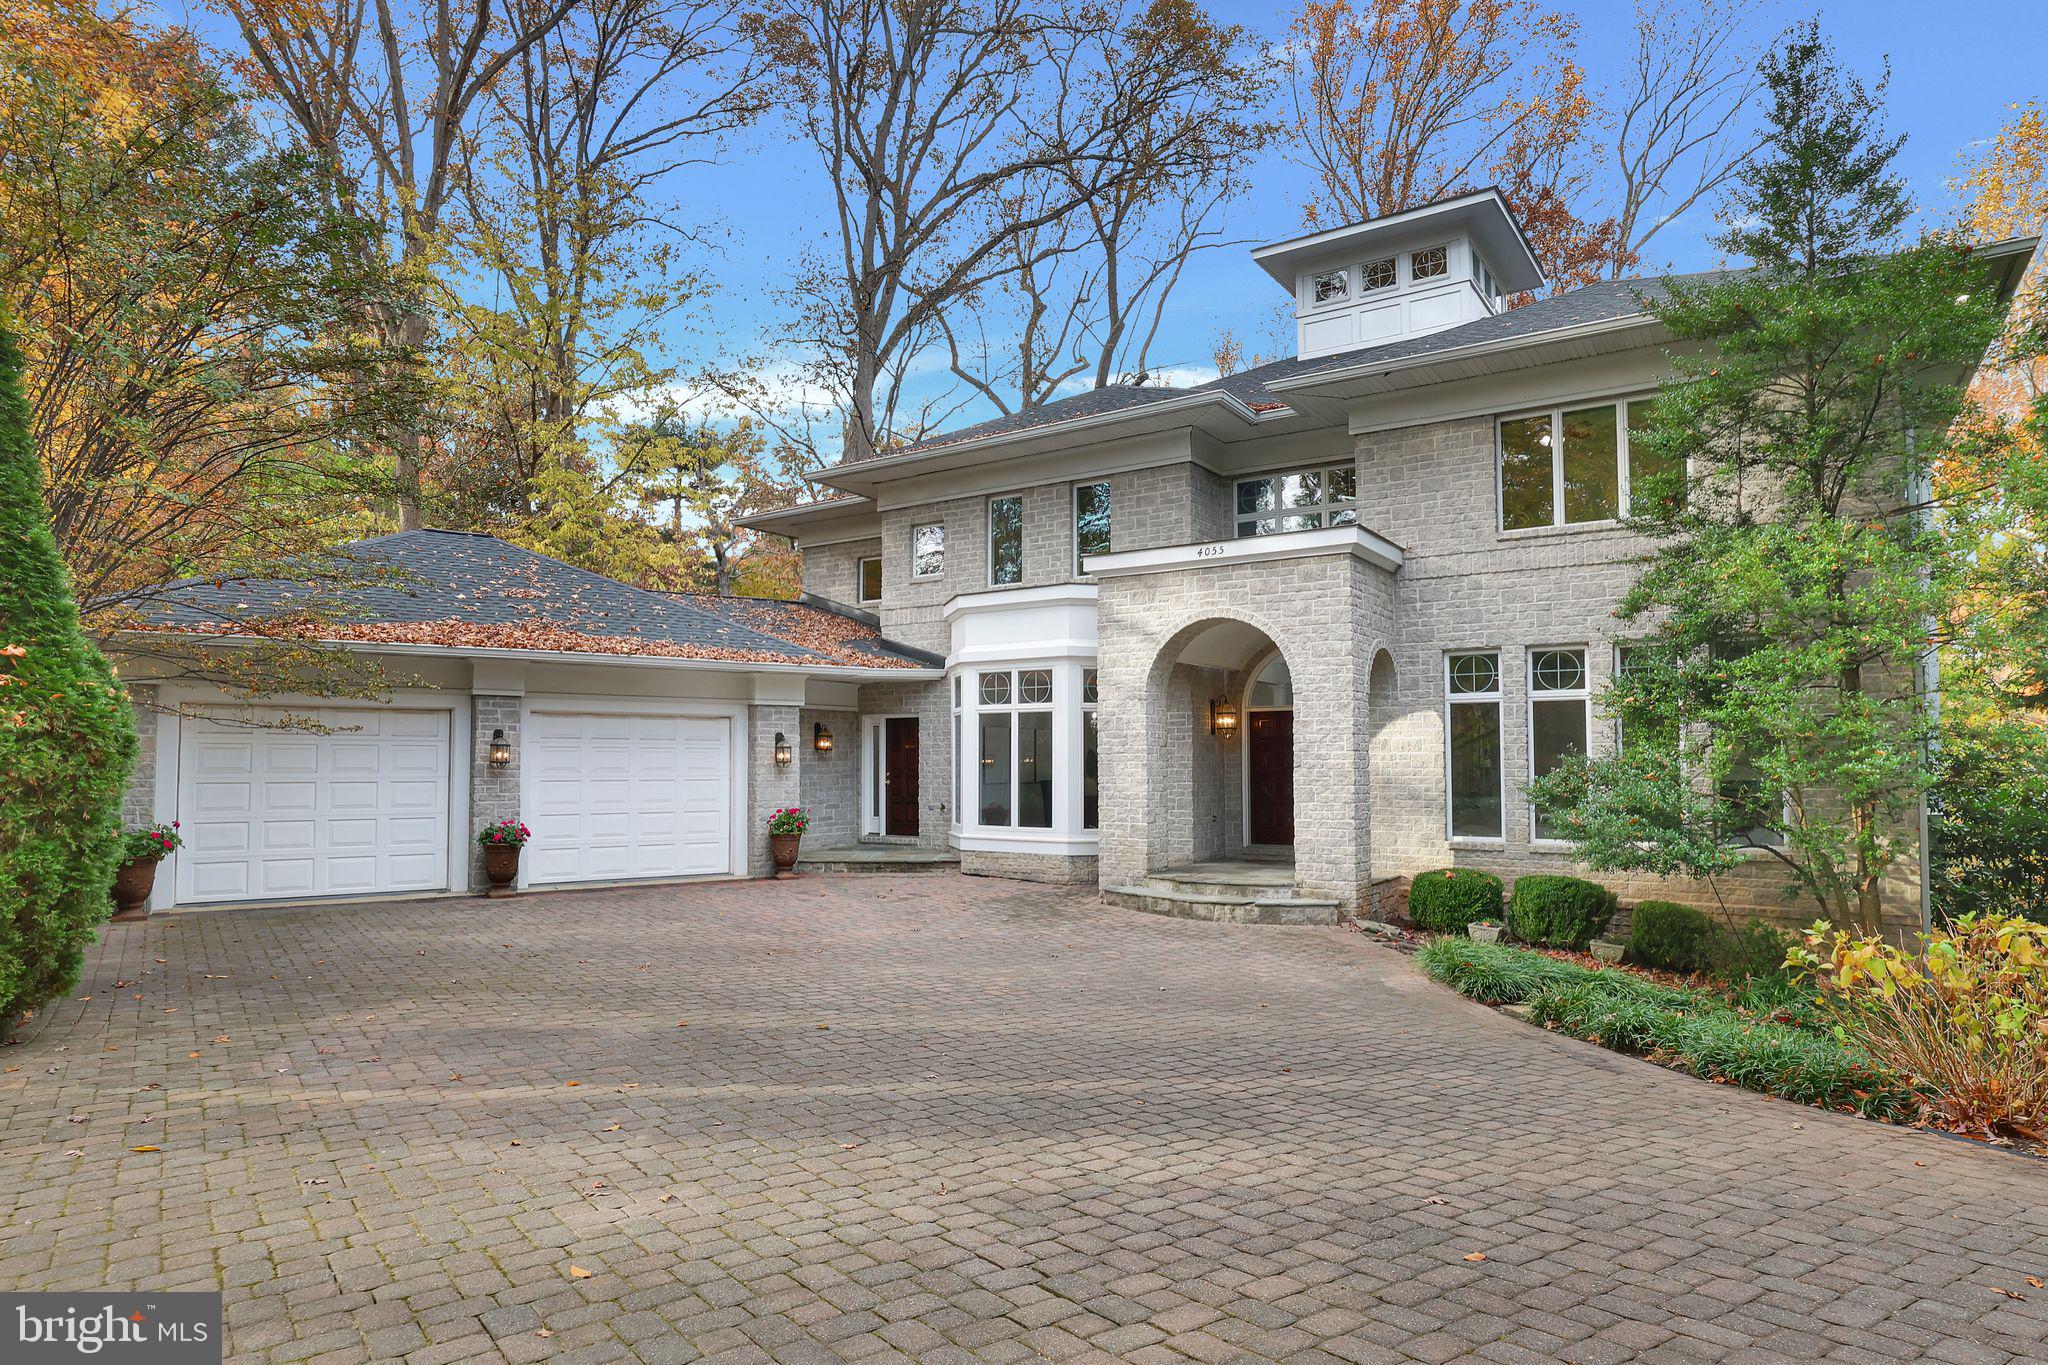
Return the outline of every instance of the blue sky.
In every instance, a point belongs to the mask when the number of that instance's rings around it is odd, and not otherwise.
[[[1910,136],[1900,164],[1921,204],[1937,219],[1954,212],[1948,182],[1963,155],[1994,135],[2013,103],[2048,95],[2048,32],[2041,0],[1981,0],[1968,6],[1933,6],[1925,0],[1858,0],[1818,11],[1844,65],[1869,78],[1889,56],[1893,71],[1888,110],[1891,127]],[[823,241],[831,226],[811,151],[772,120],[738,138],[724,165],[691,169],[670,187],[686,218],[714,222],[721,253],[709,272],[720,282],[717,294],[675,321],[674,358],[761,353],[778,320],[775,287],[807,241]],[[1255,346],[1282,295],[1240,247],[1206,253],[1189,271],[1169,307],[1164,333],[1152,354],[1154,365],[1206,370],[1217,333],[1232,326]],[[1257,243],[1299,232],[1307,177],[1281,154],[1263,164],[1254,190],[1227,210],[1229,235]],[[1633,0],[1567,0],[1560,6],[1578,14],[1580,59],[1596,87],[1602,73],[1621,70],[1632,47]],[[1652,264],[1694,270],[1714,263],[1712,211],[1699,210],[1667,227],[1652,245]],[[1242,0],[1211,0],[1218,16],[1278,37],[1280,8]],[[1761,40],[1814,10],[1776,0],[1762,0],[1752,27]],[[234,41],[218,20],[181,0],[167,0],[158,13],[175,22],[182,11],[196,27],[229,47]]]

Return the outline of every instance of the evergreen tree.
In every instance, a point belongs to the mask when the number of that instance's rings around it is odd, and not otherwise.
[[[1877,929],[1881,884],[1916,848],[1918,803],[1934,778],[1933,723],[1921,672],[1974,571],[1964,547],[1944,534],[1928,494],[1927,462],[1965,405],[1961,385],[1996,335],[1999,304],[1983,270],[1960,241],[1939,235],[1903,240],[1913,205],[1891,164],[1902,142],[1882,128],[1883,81],[1871,89],[1840,71],[1811,23],[1791,30],[1762,65],[1769,96],[1768,138],[1735,188],[1718,244],[1750,267],[1664,288],[1649,302],[1675,341],[1675,379],[1660,393],[1649,429],[1631,434],[1632,447],[1668,473],[1634,489],[1635,527],[1652,538],[1652,553],[1617,614],[1646,638],[1608,697],[1624,740],[1619,754],[1569,765],[1531,785],[1531,795],[1595,868],[1711,875],[1760,850],[1779,860],[1799,893],[1837,923]]]
[[[82,635],[68,577],[49,525],[22,387],[22,359],[11,333],[0,325],[0,1035],[9,1030],[24,1010],[33,1009],[75,984],[84,948],[111,909],[110,890],[120,851],[120,802],[137,744],[129,705],[104,656]]]

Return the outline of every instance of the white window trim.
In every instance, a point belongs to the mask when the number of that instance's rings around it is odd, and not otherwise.
[[[1494,648],[1465,648],[1445,651],[1440,672],[1444,697],[1442,714],[1444,739],[1445,779],[1444,828],[1448,842],[1455,847],[1499,848],[1506,845],[1506,775],[1503,736],[1498,736],[1496,742],[1497,795],[1500,814],[1500,833],[1495,835],[1458,834],[1454,832],[1453,754],[1451,708],[1459,704],[1493,703],[1501,720],[1505,718],[1505,692],[1501,650]],[[1450,669],[1455,658],[1487,655],[1494,660],[1496,677],[1494,689],[1489,693],[1452,693]]]
[[[1113,482],[1107,479],[1095,479],[1074,484],[1070,491],[1070,529],[1071,533],[1073,572],[1077,578],[1086,576],[1083,566],[1083,557],[1080,547],[1079,497],[1082,489],[1100,487],[1105,489],[1110,502],[1111,524],[1111,538],[1110,549],[1104,553],[1115,553],[1114,518],[1115,498]]]
[[[1360,293],[1357,287],[1359,281],[1353,266],[1346,265],[1332,268],[1310,271],[1301,277],[1301,311],[1332,310],[1347,307],[1356,301]],[[1346,279],[1346,288],[1343,294],[1331,299],[1318,301],[1315,296],[1316,284],[1320,277],[1341,274]]]
[[[986,499],[984,508],[985,580],[988,586],[1006,588],[1022,586],[1025,581],[1025,495],[1021,492],[992,494]],[[995,503],[1014,500],[1017,504],[1019,545],[1018,556],[1018,577],[1014,582],[1000,583],[995,579],[995,526],[993,510]]]
[[[955,776],[956,845],[963,849],[1069,856],[1093,856],[1099,845],[1100,830],[1084,828],[1082,789],[1084,742],[1081,717],[1099,707],[1081,702],[1083,670],[1099,666],[1092,654],[1079,656],[1023,657],[959,664],[953,674],[962,682],[959,721],[964,738]],[[1018,818],[1017,785],[1020,779],[1018,713],[1050,713],[1053,727],[1053,806],[1051,827],[980,824],[980,719],[984,712],[1011,715],[1011,820]],[[1046,703],[1021,702],[1015,673],[1047,669],[1052,675],[1052,698]],[[981,673],[1012,673],[1012,699],[1008,704],[983,706],[980,702]]]
[[[1245,524],[1291,516],[1317,514],[1322,523],[1314,529],[1347,529],[1342,527],[1332,528],[1328,519],[1332,510],[1350,510],[1353,514],[1352,526],[1360,525],[1357,516],[1359,505],[1355,457],[1348,459],[1340,457],[1324,463],[1292,465],[1234,478],[1230,487],[1231,539],[1254,539],[1263,534],[1286,534],[1282,532],[1242,534],[1240,528]],[[1239,513],[1239,491],[1242,485],[1309,474],[1320,476],[1323,491],[1315,505],[1292,508],[1276,508],[1266,513]],[[1329,473],[1348,467],[1353,471],[1353,497],[1333,501],[1327,494]]]
[[[1404,271],[1410,284],[1451,279],[1452,257],[1451,243],[1446,242],[1409,250],[1404,255]],[[1434,251],[1442,251],[1444,255],[1444,267],[1441,271],[1425,276],[1417,275],[1414,270],[1416,258]]]
[[[875,597],[866,596],[866,566],[871,563],[877,565],[877,578],[882,576],[882,556],[859,556],[856,566],[856,602],[861,605],[871,605],[883,601],[882,596],[879,591]]]
[[[1075,752],[1075,829],[1084,836],[1099,836],[1100,766],[1100,734],[1098,721],[1098,819],[1096,827],[1086,823],[1086,728],[1088,719],[1099,715],[1099,665],[1092,663],[1081,664],[1078,680],[1078,710],[1081,717]],[[1089,700],[1087,694],[1087,676],[1090,672],[1097,674],[1097,700]],[[1054,693],[1057,697],[1057,680]]]
[[[943,579],[946,549],[945,522],[913,524],[910,531],[910,576],[913,581],[933,581]],[[938,556],[939,564],[936,571],[922,574],[918,570],[918,533],[926,530],[937,530],[939,534]]]
[[[1632,511],[1632,491],[1629,466],[1628,405],[1657,397],[1655,389],[1611,398],[1590,398],[1499,414],[1495,419],[1496,531],[1503,536],[1536,536],[1553,533],[1617,528]],[[1610,405],[1616,409],[1617,435],[1616,443],[1618,516],[1580,522],[1564,521],[1563,418],[1566,411],[1578,411]],[[1551,431],[1551,521],[1536,526],[1508,528],[1505,523],[1504,478],[1504,426],[1538,417],[1548,420]]]
[[[863,837],[905,839],[910,836],[891,836],[886,833],[887,810],[886,727],[889,720],[920,720],[920,746],[923,742],[921,718],[914,712],[877,712],[861,714],[861,831]]]
[[[1401,285],[1400,258],[1398,253],[1392,256],[1378,257],[1359,262],[1356,268],[1360,298],[1376,294],[1399,290]],[[1393,266],[1391,277],[1385,284],[1376,286],[1368,284],[1366,271],[1368,266],[1383,263]]]
[[[1592,739],[1592,700],[1591,648],[1588,643],[1533,645],[1526,648],[1523,678],[1526,698],[1525,713],[1525,743],[1526,771],[1531,779],[1535,779],[1534,709],[1537,702],[1578,701],[1581,705],[1585,752],[1590,754]],[[1539,655],[1558,651],[1579,653],[1581,663],[1581,684],[1577,689],[1537,690],[1533,668]],[[1537,813],[1532,801],[1528,811],[1528,836],[1532,847],[1547,850],[1567,849],[1572,846],[1568,840],[1540,837],[1536,833]]]

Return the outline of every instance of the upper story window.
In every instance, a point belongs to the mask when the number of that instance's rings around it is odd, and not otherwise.
[[[1394,256],[1364,263],[1361,268],[1362,289],[1369,292],[1393,287],[1397,283],[1396,260]]]
[[[1420,280],[1445,276],[1448,272],[1448,246],[1440,245],[1410,253],[1410,275],[1412,280]]]
[[[1631,482],[1664,478],[1671,466],[1645,449],[1632,457],[1627,432],[1644,429],[1653,400],[1637,399],[1557,409],[1501,420],[1498,431],[1500,529],[1511,530],[1612,521],[1625,514]]]
[[[1318,305],[1341,301],[1349,297],[1349,269],[1340,269],[1316,274],[1311,278],[1310,291],[1312,302]]]
[[[1235,533],[1237,538],[1356,524],[1356,465],[1348,463],[1239,480],[1235,492]]]
[[[858,562],[857,601],[862,604],[878,603],[882,597],[882,561],[880,557],[863,557]]]
[[[993,585],[1008,585],[1021,583],[1023,579],[1023,499],[1013,495],[990,499],[988,506],[989,538],[989,582]]]
[[[1089,556],[1109,554],[1112,548],[1111,525],[1111,484],[1104,482],[1076,485],[1073,492],[1074,512],[1075,574],[1084,573],[1084,561]]]
[[[942,577],[944,569],[945,529],[944,524],[927,524],[913,527],[911,534],[911,576],[915,579],[934,579]]]

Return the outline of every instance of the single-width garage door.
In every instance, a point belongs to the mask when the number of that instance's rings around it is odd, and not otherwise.
[[[186,847],[176,857],[179,903],[376,894],[444,889],[449,883],[450,714],[446,711],[323,708],[313,714],[331,733],[286,730],[211,720],[185,720],[179,742],[179,815]]]
[[[529,716],[525,745],[527,822],[534,832],[525,854],[529,884],[732,873],[732,721],[724,717],[583,714],[537,710]]]

